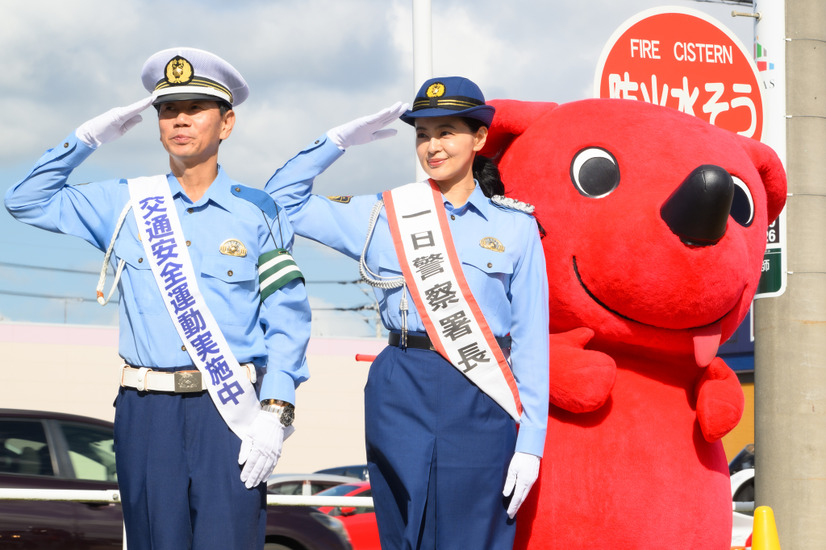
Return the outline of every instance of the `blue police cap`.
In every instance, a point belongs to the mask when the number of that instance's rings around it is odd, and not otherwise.
[[[152,55],[144,64],[141,76],[144,87],[151,93],[156,95],[155,104],[173,101],[199,99],[221,100],[234,107],[243,102],[250,95],[247,83],[236,69],[223,59],[207,51],[186,47],[178,47],[160,51]]]
[[[451,116],[456,116],[475,119],[481,121],[484,125],[490,127],[495,111],[494,107],[485,104],[485,99],[479,87],[472,81],[463,77],[452,76],[428,79],[420,88],[411,108],[402,115],[399,119],[413,126],[416,118]]]

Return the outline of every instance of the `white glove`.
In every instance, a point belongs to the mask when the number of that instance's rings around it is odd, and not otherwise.
[[[105,143],[110,142],[120,137],[141,121],[142,117],[139,113],[151,105],[154,96],[150,96],[128,106],[114,108],[84,123],[76,129],[75,133],[78,139],[94,149]]]
[[[407,103],[398,102],[393,105],[374,114],[361,117],[332,129],[327,132],[328,137],[339,147],[343,149],[355,145],[365,144],[375,140],[393,136],[397,133],[397,129],[382,129],[394,121],[410,107]]]
[[[296,430],[293,426],[285,428],[281,423],[279,417],[276,413],[260,410],[254,420],[246,437],[242,439],[238,462],[243,468],[240,475],[241,480],[248,489],[255,487],[268,478],[272,472],[281,454],[283,441]]]
[[[516,514],[519,508],[524,501],[537,478],[539,472],[540,458],[534,455],[520,452],[516,452],[512,458],[508,470],[503,495],[507,496],[514,493],[507,511],[508,516],[512,519]]]

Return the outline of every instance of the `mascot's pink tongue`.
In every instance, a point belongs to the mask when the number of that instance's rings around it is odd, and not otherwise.
[[[695,360],[698,366],[705,367],[709,365],[715,357],[717,353],[721,338],[721,325],[719,322],[708,326],[693,330],[692,335],[693,339]]]

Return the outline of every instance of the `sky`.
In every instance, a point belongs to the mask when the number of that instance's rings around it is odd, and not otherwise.
[[[127,105],[148,95],[139,81],[142,64],[153,52],[180,45],[209,50],[235,65],[250,85],[250,98],[236,109],[237,122],[231,138],[221,145],[220,164],[235,181],[261,188],[275,170],[327,129],[401,101],[411,102],[420,83],[413,78],[412,0],[120,0],[116,2],[30,0],[4,3],[0,27],[0,98],[0,194],[24,177],[37,159],[85,121],[115,106]],[[731,29],[750,51],[753,39],[754,19],[730,15],[746,8],[718,3],[689,1],[615,0],[564,1],[532,0],[432,0],[433,76],[462,75],[478,83],[487,98],[564,102],[592,97],[595,71],[604,45],[622,23],[643,10],[669,5],[701,11]],[[93,299],[103,254],[79,238],[49,233],[15,221],[4,208],[0,209],[0,322],[18,322],[116,325],[117,305],[99,306]],[[308,281],[315,336],[376,336],[373,292],[358,282],[357,263],[300,237],[293,252]],[[326,195],[370,194],[414,180],[416,175],[411,127],[397,121],[398,136],[348,150],[344,156],[316,180],[315,192]],[[102,146],[73,173],[68,183],[167,173],[168,158],[160,145],[154,111],[146,110],[143,122],[117,141]]]

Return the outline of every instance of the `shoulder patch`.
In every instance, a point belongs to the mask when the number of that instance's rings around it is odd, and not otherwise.
[[[233,184],[231,188],[232,194],[238,197],[246,200],[254,204],[258,207],[273,219],[277,218],[278,208],[274,200],[269,194],[262,190],[237,184]]]
[[[527,214],[533,214],[535,209],[534,205],[511,198],[500,195],[495,195],[490,198],[491,202],[496,205],[501,207],[523,212]]]
[[[345,204],[349,203],[352,198],[352,195],[348,196],[327,196],[326,198],[331,201],[334,202]]]

